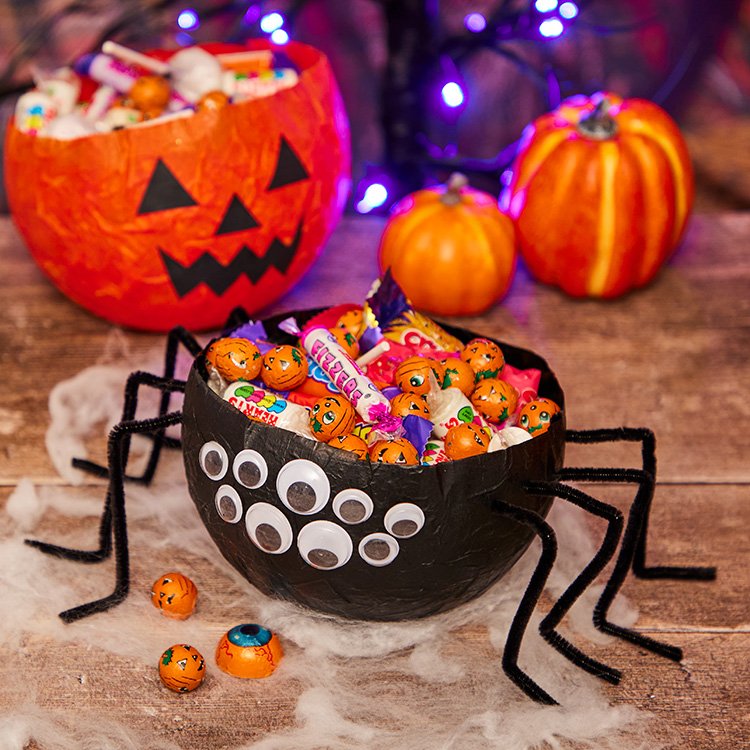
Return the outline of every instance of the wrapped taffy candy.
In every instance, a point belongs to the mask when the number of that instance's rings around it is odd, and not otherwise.
[[[444,390],[432,391],[426,395],[430,407],[431,419],[433,423],[433,438],[444,438],[449,429],[462,423],[474,423],[481,427],[487,427],[487,423],[481,416],[469,400],[458,388],[450,387]]]
[[[447,353],[459,352],[464,346],[460,340],[446,332],[435,322],[413,309],[405,295],[388,270],[384,275],[380,283],[367,300],[365,308],[365,316],[372,325],[373,319],[385,338],[408,346],[423,356],[441,358]]]
[[[223,398],[250,419],[274,426],[286,429],[311,439],[315,439],[311,431],[309,421],[309,414],[306,408],[291,402],[270,391],[243,381],[237,381],[229,386],[224,393]]]
[[[422,465],[434,465],[434,464],[447,462],[451,460],[445,452],[444,441],[439,439],[429,439],[426,444],[421,459]]]

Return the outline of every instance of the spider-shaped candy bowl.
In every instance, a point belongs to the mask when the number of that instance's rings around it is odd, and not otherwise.
[[[553,498],[526,492],[527,482],[552,480],[563,466],[565,426],[562,416],[553,423],[547,433],[502,451],[437,465],[408,467],[357,460],[353,454],[250,419],[208,388],[204,356],[198,356],[188,378],[183,409],[183,453],[189,490],[205,525],[222,554],[248,580],[266,594],[287,599],[322,612],[358,619],[395,620],[418,618],[448,610],[481,594],[511,568],[532,541],[534,530],[498,510],[502,504],[523,508],[545,517]],[[542,373],[540,392],[563,407],[563,391],[545,360],[531,352],[499,342],[508,362],[519,368],[538,368]],[[264,322],[269,338],[283,343],[288,340],[273,318]],[[459,328],[449,331],[465,342],[479,335]],[[293,314],[301,323],[313,314],[307,311]]]

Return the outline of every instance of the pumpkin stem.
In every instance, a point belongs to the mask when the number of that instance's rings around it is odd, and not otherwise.
[[[578,132],[587,137],[596,140],[605,140],[613,138],[618,133],[618,127],[616,121],[609,113],[611,104],[606,97],[602,97],[591,112],[582,116],[579,120],[577,127]]]
[[[440,198],[441,202],[447,205],[456,205],[461,202],[460,190],[468,185],[468,180],[466,176],[460,173],[452,173],[446,184],[446,190]]]

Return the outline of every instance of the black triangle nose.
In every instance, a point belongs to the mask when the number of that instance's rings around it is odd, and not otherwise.
[[[259,227],[260,224],[250,211],[245,207],[236,194],[232,198],[221,222],[215,233],[216,236],[237,232]]]

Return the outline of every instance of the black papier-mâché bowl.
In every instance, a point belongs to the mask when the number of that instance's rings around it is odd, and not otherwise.
[[[533,531],[493,509],[493,499],[547,515],[553,498],[526,494],[525,482],[553,480],[563,465],[565,440],[564,397],[560,385],[544,359],[532,352],[498,341],[508,363],[519,369],[536,368],[542,371],[539,395],[553,399],[563,410],[546,433],[508,449],[466,459],[427,466],[405,467],[359,460],[353,454],[247,418],[208,387],[204,356],[197,357],[188,377],[183,410],[183,453],[189,490],[206,527],[222,554],[245,578],[265,594],[294,602],[318,611],[355,619],[387,621],[419,618],[449,610],[482,594],[514,565],[533,539]],[[279,322],[293,315],[301,326],[320,310],[309,310],[263,320],[269,339],[282,343],[297,343],[277,327]],[[287,499],[304,490],[313,504],[304,514],[294,511]],[[445,325],[446,330],[466,343],[480,334]],[[208,452],[213,452],[213,479],[202,468]],[[345,521],[365,516],[358,524]],[[256,542],[275,551],[265,551]]]

